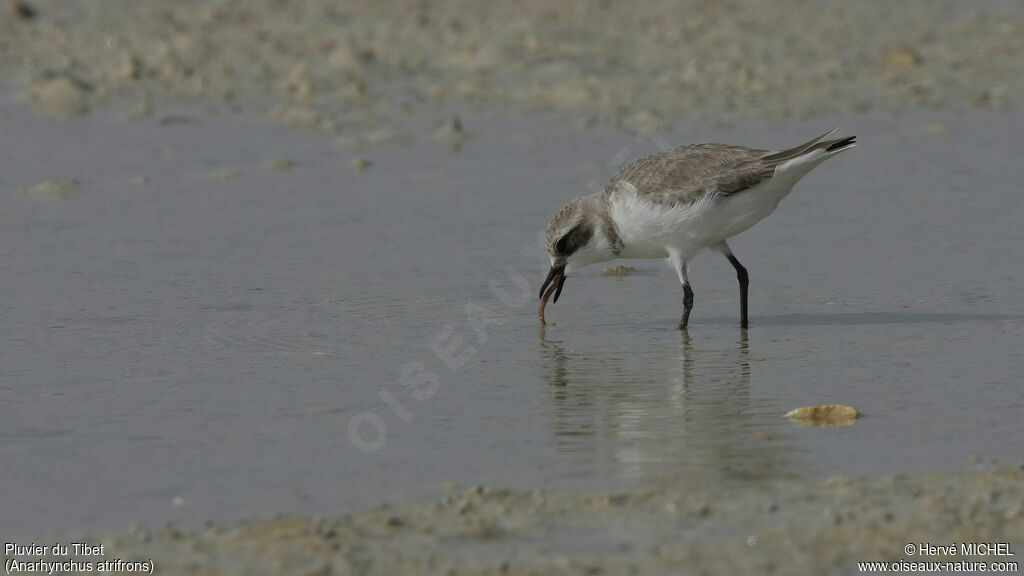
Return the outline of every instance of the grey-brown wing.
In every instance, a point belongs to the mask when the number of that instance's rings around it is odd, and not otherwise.
[[[771,177],[779,164],[821,147],[827,150],[853,143],[853,137],[827,141],[822,140],[837,131],[833,130],[800,145],[783,151],[770,151],[740,146],[717,144],[704,144],[685,146],[644,157],[624,167],[610,182],[607,191],[615,190],[622,181],[628,182],[637,188],[638,193],[653,202],[671,205],[695,203],[710,192],[728,196],[747,190]]]
[[[676,148],[672,150],[643,157],[623,168],[611,179],[608,190],[614,190],[620,182],[627,182],[635,186],[639,194],[652,202],[671,205],[694,203],[712,191],[725,195],[733,194],[752,187],[774,174],[775,164],[767,165],[760,160],[771,152],[752,148],[714,144],[701,144]]]

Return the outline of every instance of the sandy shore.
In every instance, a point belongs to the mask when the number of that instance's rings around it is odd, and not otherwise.
[[[66,118],[115,100],[130,115],[146,114],[167,99],[198,98],[217,103],[256,101],[280,121],[304,128],[342,132],[399,113],[414,113],[439,102],[564,111],[588,121],[606,121],[636,129],[649,129],[675,118],[784,117],[912,107],[1000,108],[1020,100],[1020,62],[1024,52],[1024,16],[1009,2],[972,3],[911,1],[895,3],[862,3],[797,0],[769,3],[699,1],[620,3],[526,1],[504,5],[469,1],[376,3],[371,1],[286,3],[264,0],[204,2],[5,0],[0,22],[0,68],[8,88],[23,89],[43,113]]]
[[[858,562],[943,561],[1019,562],[1024,539],[1024,466],[986,470],[864,480],[836,477],[821,481],[780,482],[761,489],[684,490],[679,487],[626,493],[574,494],[512,491],[483,487],[461,490],[453,488],[441,498],[340,516],[285,519],[192,531],[169,528],[153,532],[140,528],[127,534],[85,542],[104,545],[103,559],[152,562],[159,574],[447,575],[636,574],[856,574]],[[1014,556],[963,556],[962,543],[1006,543]],[[955,543],[957,554],[906,553],[907,544],[947,546]]]

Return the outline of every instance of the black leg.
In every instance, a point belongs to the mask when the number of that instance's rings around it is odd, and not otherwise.
[[[741,320],[741,328],[748,328],[748,293],[749,279],[747,270],[736,258],[733,254],[729,253],[726,256],[736,270],[740,288]]]
[[[684,312],[679,327],[684,330],[688,324],[688,319],[693,306],[694,294],[688,282],[683,284],[684,296],[683,302],[684,304]]]

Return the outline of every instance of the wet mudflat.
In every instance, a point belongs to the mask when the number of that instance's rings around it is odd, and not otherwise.
[[[1022,461],[1019,370],[1023,337],[1020,167],[1015,145],[1020,112],[851,116],[840,121],[862,144],[809,175],[771,217],[731,243],[751,274],[751,329],[740,332],[735,277],[726,260],[709,253],[691,265],[696,304],[688,333],[675,330],[682,298],[674,273],[660,261],[633,261],[628,277],[604,277],[598,265],[569,278],[542,331],[536,316],[537,292],[546,264],[538,258],[537,234],[561,203],[603,184],[619,165],[666,142],[724,141],[773,148],[799,142],[833,127],[818,120],[685,126],[643,137],[606,128],[582,129],[572,118],[463,113],[469,140],[457,151],[412,125],[408,141],[348,149],[327,137],[292,133],[245,112],[182,111],[131,123],[101,113],[63,124],[25,113],[24,104],[6,100],[0,109],[3,208],[0,212],[1,459],[11,465],[0,488],[3,534],[118,530],[133,522],[155,525],[309,514],[437,493],[449,481],[529,490],[760,489],[779,481],[810,481],[838,474],[870,477],[970,467],[977,461]],[[856,406],[864,416],[852,427],[800,428],[781,416],[797,406],[833,403]]]

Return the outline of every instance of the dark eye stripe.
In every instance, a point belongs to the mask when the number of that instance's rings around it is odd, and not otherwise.
[[[554,247],[556,252],[567,256],[570,255],[588,242],[592,234],[592,230],[583,224],[579,224],[564,235],[557,241]]]

